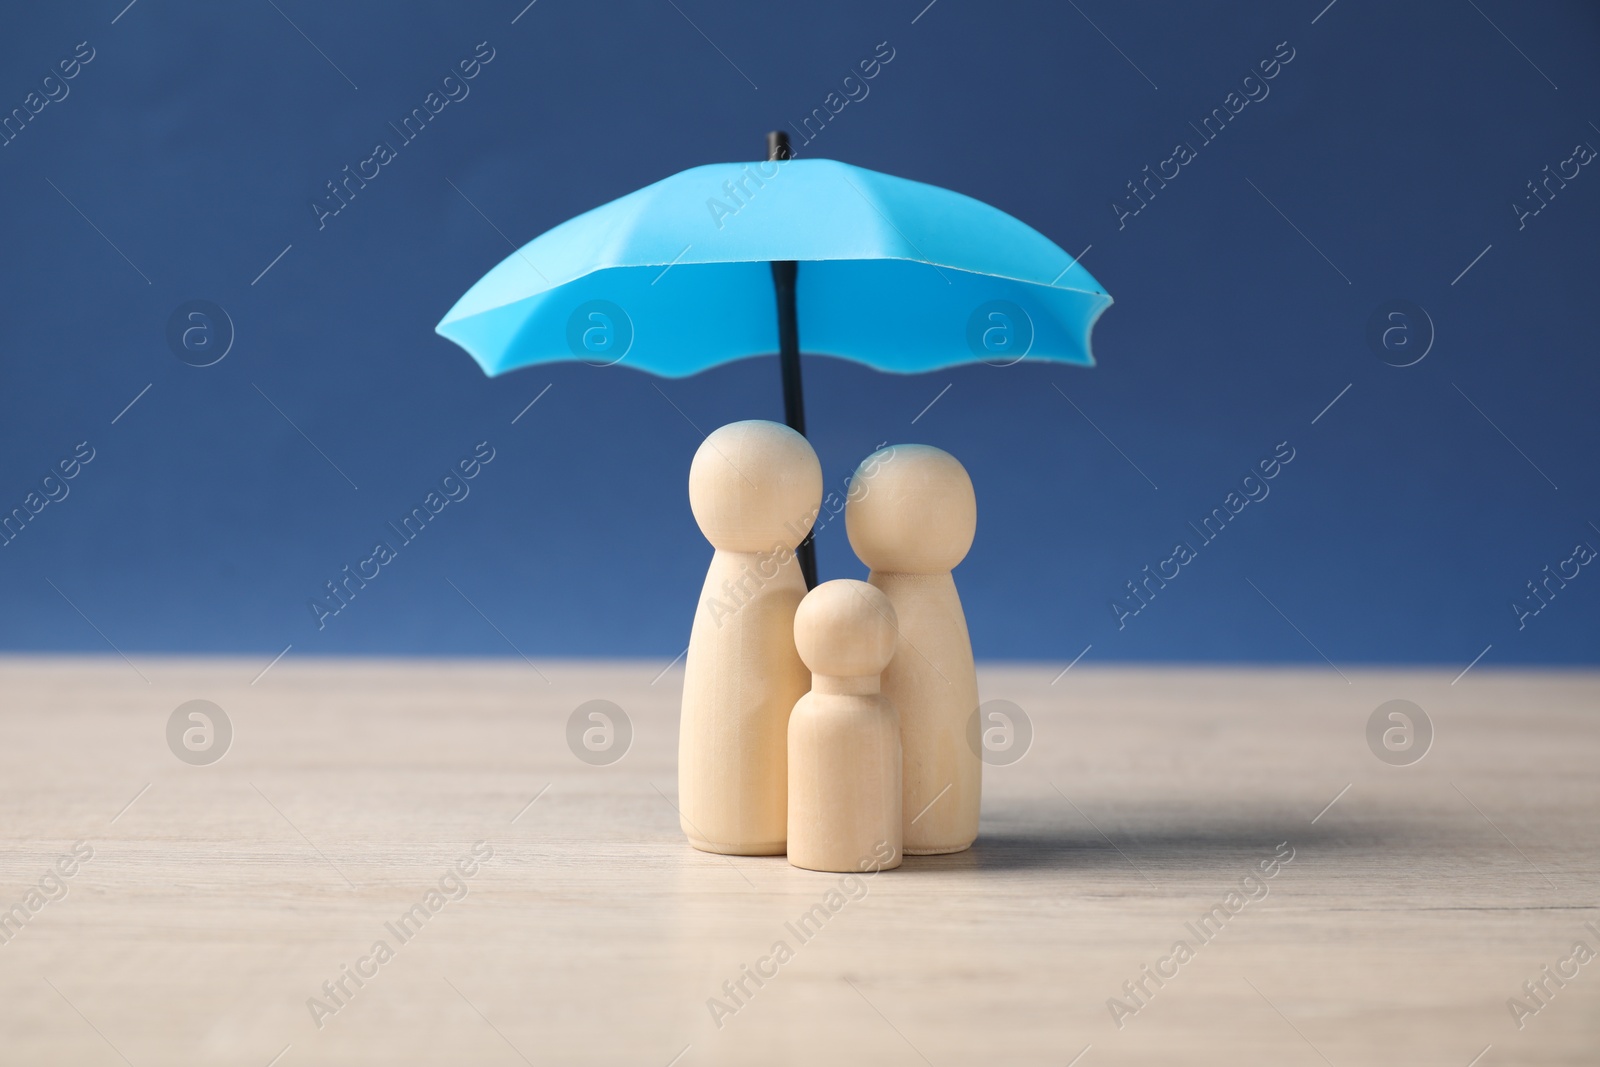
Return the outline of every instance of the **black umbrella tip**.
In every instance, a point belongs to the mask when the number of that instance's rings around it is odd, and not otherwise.
[[[767,138],[767,160],[772,161],[783,161],[792,158],[792,151],[789,136],[785,131],[768,131]]]

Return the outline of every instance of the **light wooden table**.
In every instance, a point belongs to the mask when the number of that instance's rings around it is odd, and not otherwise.
[[[502,1064],[1131,1064],[1434,1065],[1503,1064],[1600,1064],[1600,961],[1587,964],[1518,1028],[1506,1003],[1581,940],[1600,952],[1600,894],[1600,674],[1403,672],[1311,670],[1129,670],[980,667],[983,698],[1009,698],[1030,713],[1037,737],[1020,763],[987,769],[982,836],[968,854],[920,859],[861,883],[806,941],[789,928],[841,882],[770,859],[710,857],[685,846],[673,807],[678,669],[638,663],[322,662],[289,656],[252,684],[262,662],[139,660],[101,659],[0,659],[0,908],[23,902],[26,919],[0,948],[0,1063],[101,1065]],[[580,763],[564,741],[568,714],[593,697],[616,701],[635,727],[631,751],[609,767]],[[1368,715],[1392,697],[1420,704],[1437,731],[1430,753],[1411,767],[1382,764],[1365,740]],[[216,701],[234,725],[230,751],[210,767],[181,763],[166,746],[169,713],[195,697]],[[480,841],[494,854],[403,943],[389,928]],[[1193,925],[1285,842],[1294,856],[1205,943]],[[348,965],[373,974],[317,1026],[307,1002]],[[746,965],[777,972],[735,1003],[722,990]],[[1116,1024],[1107,1002],[1142,977],[1150,995]],[[77,840],[94,855],[59,882],[49,871]],[[782,965],[760,963],[781,940],[793,953]],[[1158,989],[1144,965],[1177,969]],[[1161,964],[1181,938],[1194,957]],[[713,1022],[708,997],[738,1008]],[[382,939],[393,958],[361,963]]]

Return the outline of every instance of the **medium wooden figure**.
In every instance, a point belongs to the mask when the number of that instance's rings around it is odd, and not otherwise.
[[[899,719],[880,691],[880,675],[896,652],[895,610],[882,592],[861,581],[837,580],[818,585],[800,604],[793,625],[798,654],[812,673],[811,690],[796,703],[788,724],[788,862],[810,870],[852,873],[893,868],[901,863],[902,823],[901,749]]]
[[[715,550],[696,610],[686,657],[678,762],[680,822],[691,844],[700,850],[735,855],[779,855],[785,851],[787,722],[793,706],[809,687],[809,675],[794,648],[794,614],[806,590],[794,549],[810,529],[821,505],[822,479],[819,461],[804,437],[785,426],[767,421],[746,421],[723,426],[709,435],[696,453],[690,469],[689,498],[695,519]]]
[[[895,653],[882,678],[882,692],[899,713],[904,760],[903,785],[904,851],[910,855],[953,853],[968,849],[977,835],[981,800],[982,760],[968,740],[968,726],[979,705],[973,653],[961,603],[951,573],[969,551],[976,531],[976,502],[971,480],[963,466],[950,454],[927,445],[894,445],[873,454],[860,465],[852,480],[845,512],[848,537],[858,557],[871,569],[869,583],[883,591],[896,610],[899,635]]]

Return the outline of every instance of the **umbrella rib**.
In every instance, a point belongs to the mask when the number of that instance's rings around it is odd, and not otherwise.
[[[841,173],[840,176],[863,200],[873,210],[900,235],[913,250],[949,284],[953,284],[950,279],[930,258],[873,203],[857,186]]]
[[[757,486],[751,481],[737,465],[732,462],[720,448],[710,442],[708,437],[680,407],[662,390],[652,382],[652,387],[681,415],[702,438],[704,443],[709,444],[753,489]]]
[[[550,281],[523,253],[521,249],[469,198],[453,181],[446,177],[447,183],[491,226],[529,267],[548,285]]]

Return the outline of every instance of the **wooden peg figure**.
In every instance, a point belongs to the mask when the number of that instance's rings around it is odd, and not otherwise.
[[[880,692],[880,674],[896,652],[895,610],[883,593],[862,581],[834,580],[818,586],[802,600],[793,623],[798,654],[812,673],[811,690],[795,704],[788,726],[788,858],[792,865],[810,870],[851,873],[894,868],[901,864],[902,803],[900,726],[895,710]]]
[[[715,549],[695,614],[686,658],[678,760],[680,825],[693,846],[704,851],[738,855],[781,855],[785,852],[787,788],[786,769],[787,722],[794,704],[808,688],[809,677],[794,644],[794,617],[806,589],[794,548],[808,534],[821,505],[822,477],[819,461],[804,437],[786,426],[766,421],[744,421],[711,432],[693,458],[689,480],[690,505],[698,525]]]
[[[883,676],[882,691],[900,716],[904,760],[903,783],[904,851],[909,855],[953,853],[969,848],[978,833],[983,762],[968,740],[968,723],[979,707],[975,665],[963,610],[951,572],[969,552],[976,532],[976,500],[969,474],[952,455],[927,445],[891,445],[864,460],[852,479],[846,507],[847,536],[859,559],[871,569],[869,581],[893,603],[900,632],[895,654]]]

